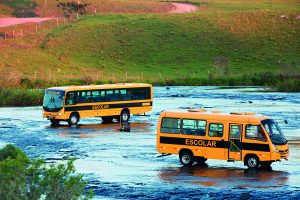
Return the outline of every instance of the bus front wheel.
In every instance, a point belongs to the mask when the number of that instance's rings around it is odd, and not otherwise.
[[[72,113],[69,118],[68,123],[70,126],[75,125],[79,122],[79,115],[76,113]]]
[[[54,126],[58,126],[60,122],[60,120],[54,119],[50,119],[51,125]]]
[[[180,161],[182,165],[187,166],[191,166],[194,162],[195,161],[194,158],[193,154],[189,151],[184,151],[180,153],[179,156]]]
[[[259,161],[258,157],[254,155],[249,155],[246,160],[246,164],[249,169],[253,169],[258,168],[260,164]]]
[[[120,117],[122,123],[123,122],[128,122],[130,118],[130,115],[129,110],[122,110]]]

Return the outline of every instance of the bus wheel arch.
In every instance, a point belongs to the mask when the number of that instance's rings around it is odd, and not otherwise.
[[[190,166],[194,164],[195,160],[195,158],[193,152],[189,149],[181,149],[179,153],[179,158],[182,165],[186,166]]]
[[[259,167],[260,163],[259,157],[255,154],[247,154],[244,158],[244,165],[245,165],[250,169],[254,169]]]
[[[75,125],[77,125],[78,121],[79,123],[80,117],[80,116],[78,112],[72,112],[69,117],[68,122],[68,123],[70,126]]]
[[[118,119],[122,121],[120,122],[128,122],[130,118],[130,110],[128,108],[124,108],[124,110],[123,108],[120,114],[120,119]]]

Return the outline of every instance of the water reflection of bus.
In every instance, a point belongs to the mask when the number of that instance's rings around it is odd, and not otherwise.
[[[272,162],[278,161],[288,157],[288,144],[281,130],[275,121],[267,117],[255,115],[251,113],[245,113],[241,112],[225,114],[225,113],[214,112],[210,113],[204,110],[189,110],[185,111],[171,111],[161,113],[157,129],[157,151],[164,154],[179,154],[179,158],[181,163],[186,166],[191,165],[195,162],[202,164],[208,159],[218,159],[232,161],[242,161],[250,168],[256,168],[261,165],[265,167],[270,166]]]
[[[48,119],[54,125],[58,125],[62,121],[67,121],[71,125],[75,125],[79,122],[80,118],[101,116],[104,122],[111,122],[115,118],[124,121],[128,121],[130,117],[130,114],[141,114],[146,112],[152,110],[152,87],[150,84],[134,83],[129,83],[127,84],[112,84],[98,85],[76,86],[55,87],[49,88],[45,91],[43,106],[44,111],[43,116]]]
[[[211,168],[206,165],[203,165],[195,167],[197,166],[188,167],[184,166],[179,168],[165,168],[159,171],[159,177],[163,180],[169,182],[176,182],[181,181],[187,183],[200,184],[206,186],[220,186],[220,185],[228,187],[261,188],[284,186],[287,182],[289,178],[289,173],[281,171],[274,171],[271,169],[265,170],[267,169],[255,170],[256,171],[246,169],[228,168]]]

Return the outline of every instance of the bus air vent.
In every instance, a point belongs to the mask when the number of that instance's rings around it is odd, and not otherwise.
[[[207,110],[203,109],[189,109],[188,112],[207,112]]]
[[[231,115],[255,115],[255,113],[251,112],[230,112]]]
[[[221,113],[221,111],[217,110],[212,110],[211,113]]]

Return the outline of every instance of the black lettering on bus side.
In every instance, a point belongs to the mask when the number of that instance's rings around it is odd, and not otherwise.
[[[216,141],[209,141],[209,140],[207,141],[199,139],[185,139],[185,145],[193,146],[197,146],[212,147],[217,147],[216,145]]]
[[[109,108],[109,105],[93,105],[92,108],[94,110],[107,109]]]

